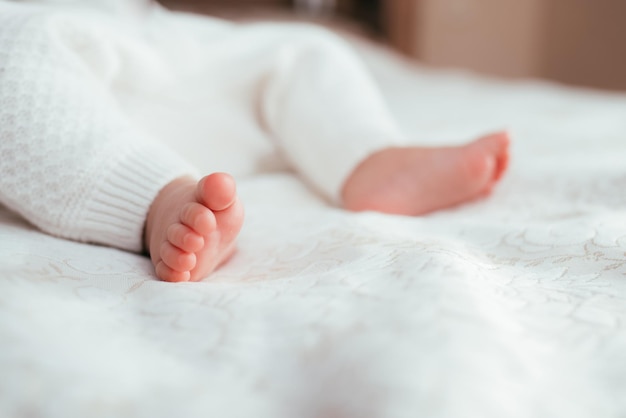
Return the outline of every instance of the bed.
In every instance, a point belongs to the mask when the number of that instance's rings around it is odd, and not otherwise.
[[[239,190],[248,212],[238,251],[230,263],[202,282],[177,284],[155,281],[148,258],[114,249],[66,241],[43,234],[9,211],[0,208],[0,417],[266,417],[273,418],[518,417],[625,417],[626,411],[626,95],[574,89],[546,83],[485,79],[466,73],[428,70],[369,43],[355,42],[404,129],[415,142],[431,144],[456,143],[494,129],[508,128],[513,138],[512,164],[506,177],[489,198],[420,218],[340,211],[322,201],[289,172],[274,171],[239,177]]]

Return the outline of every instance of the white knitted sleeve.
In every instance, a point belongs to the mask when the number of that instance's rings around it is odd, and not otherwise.
[[[161,188],[176,177],[194,173],[193,169],[168,149],[145,138],[120,111],[109,92],[102,74],[115,69],[114,54],[100,54],[97,67],[88,64],[85,54],[98,54],[98,40],[88,33],[89,21],[83,28],[49,11],[0,1],[0,202],[18,213],[47,233],[74,240],[97,243],[134,251],[142,251],[142,232],[149,207]]]

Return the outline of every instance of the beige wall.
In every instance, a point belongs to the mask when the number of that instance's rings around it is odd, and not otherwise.
[[[626,0],[551,0],[546,2],[545,11],[543,56],[542,69],[547,77],[570,83],[591,85],[604,88],[615,88],[626,90]]]
[[[288,0],[211,0],[156,0],[160,3],[175,10],[186,10],[202,12],[209,10],[214,7],[218,7],[222,8],[227,7],[238,8],[244,6],[260,7],[280,5],[286,5],[291,2]]]
[[[424,1],[417,23],[421,36],[417,39],[416,51],[422,59],[434,65],[466,66],[478,71],[507,76],[534,76],[538,74],[540,65],[537,48],[539,27],[537,18],[542,0],[434,0]]]
[[[626,90],[626,0],[386,0],[389,34],[391,41],[402,50],[431,65],[445,67],[461,67],[489,74],[508,77],[542,77],[573,84]]]

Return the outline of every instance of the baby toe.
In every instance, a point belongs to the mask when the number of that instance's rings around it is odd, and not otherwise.
[[[161,260],[169,267],[173,270],[180,272],[189,271],[195,267],[196,263],[196,257],[194,253],[185,252],[178,248],[173,246],[170,242],[167,241],[162,243],[160,251]]]
[[[214,211],[220,211],[228,208],[234,203],[236,195],[236,184],[232,176],[225,173],[215,173],[206,176],[199,181],[196,192],[196,197],[198,201]]]
[[[207,235],[214,231],[216,227],[216,221],[213,212],[205,206],[197,202],[193,202],[185,205],[181,211],[180,218],[180,222],[190,228],[197,233],[203,236]]]
[[[244,217],[244,211],[243,206],[237,198],[234,203],[228,208],[224,210],[215,212],[214,215],[216,219],[218,228],[224,237],[228,240],[231,240],[227,237],[235,237],[239,232],[242,226]]]
[[[204,244],[204,238],[193,230],[187,226],[179,223],[174,223],[167,229],[167,239],[172,245],[182,250],[193,254],[203,248]]]
[[[169,267],[161,260],[155,267],[155,271],[158,278],[164,281],[171,282],[184,282],[189,281],[190,277],[190,272],[188,271],[182,272],[176,271]]]
[[[497,158],[497,168],[496,172],[495,181],[500,180],[508,168],[510,161],[510,156],[509,152],[507,148],[504,148]]]

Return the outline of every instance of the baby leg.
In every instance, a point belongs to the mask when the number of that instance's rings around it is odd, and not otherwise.
[[[507,169],[509,139],[506,133],[498,133],[481,138],[465,146],[431,148],[415,146],[402,146],[404,139],[364,66],[341,40],[325,31],[308,27],[287,27],[275,29],[290,33],[290,40],[279,51],[263,96],[263,114],[282,151],[310,184],[350,210],[373,210],[396,214],[419,215],[456,205],[488,194]]]
[[[236,198],[234,183],[229,176],[218,174],[194,182],[195,170],[173,152],[149,138],[125,116],[110,93],[109,85],[123,66],[122,57],[133,56],[123,49],[137,41],[131,36],[127,37],[103,17],[92,22],[70,13],[50,13],[35,6],[0,2],[0,104],[0,202],[18,213],[45,232],[64,238],[106,245],[137,252],[144,252],[144,228],[148,217],[145,239],[160,278],[168,280],[199,280],[228,258],[234,247],[234,241],[242,222],[241,207]],[[152,54],[149,46],[135,45],[146,54]]]
[[[342,202],[347,209],[356,211],[371,210],[387,213],[409,215],[420,215],[457,205],[489,194],[508,166],[508,155],[509,138],[505,131],[485,136],[463,146],[430,148],[420,147],[389,148],[376,152],[360,163],[347,179],[342,190]]]

